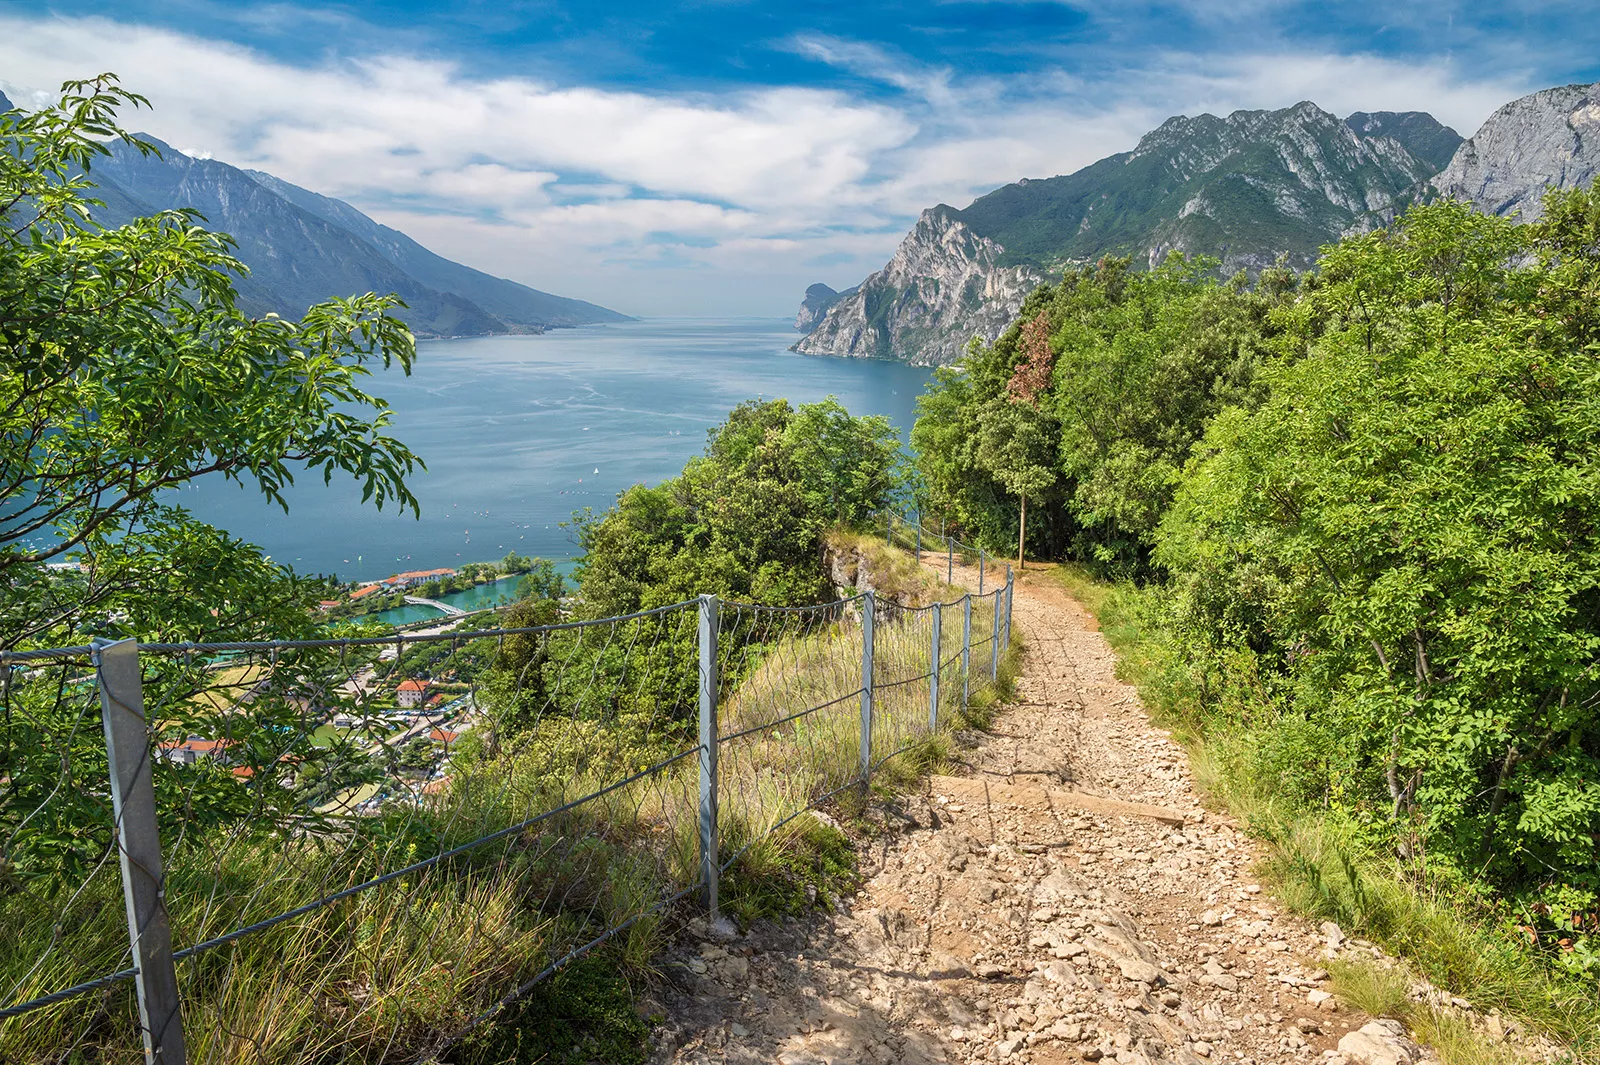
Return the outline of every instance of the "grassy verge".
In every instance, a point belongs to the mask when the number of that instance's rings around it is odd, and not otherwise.
[[[1095,617],[1118,657],[1118,675],[1138,688],[1146,706],[1187,748],[1196,783],[1209,803],[1224,807],[1268,847],[1264,873],[1287,905],[1304,915],[1337,921],[1346,933],[1368,939],[1404,961],[1398,966],[1346,964],[1335,974],[1337,990],[1361,1009],[1405,1020],[1418,1038],[1439,1050],[1447,1065],[1472,1065],[1509,1059],[1507,1048],[1473,1029],[1458,1011],[1415,1000],[1409,992],[1422,978],[1486,1014],[1492,1010],[1569,1048],[1578,1061],[1600,1060],[1600,995],[1593,986],[1559,972],[1496,928],[1481,907],[1410,878],[1391,862],[1362,848],[1334,816],[1285,803],[1254,771],[1245,737],[1227,723],[1203,717],[1178,665],[1168,656],[1150,612],[1147,594],[1128,586],[1100,581],[1080,568],[1062,565],[1053,574]]]
[[[641,1059],[645,1027],[632,1011],[632,984],[646,977],[679,912],[655,904],[695,884],[698,876],[698,760],[691,756],[548,820],[215,949],[179,970],[190,1062],[223,1065],[248,1061],[365,1063],[417,1059],[550,965],[612,927],[626,930],[543,982],[444,1055],[458,1065]],[[868,823],[861,769],[861,626],[846,617],[778,641],[721,701],[720,824],[724,905],[745,923],[829,902],[855,884],[856,856],[845,833],[804,811],[818,796],[834,791],[834,822]],[[252,833],[173,845],[168,854],[168,900],[180,946],[261,921],[592,794],[642,766],[603,723],[554,714],[528,729],[520,749],[457,764],[448,790],[415,806],[395,804],[332,833]],[[960,612],[950,611],[935,648],[931,616],[885,602],[875,625],[875,698],[870,752],[873,790],[884,795],[906,786],[949,755],[953,731],[983,723],[1014,676],[1016,654],[1002,654],[993,684],[991,648],[980,646],[972,657],[973,700],[961,706]],[[103,863],[86,890],[51,898],[0,892],[0,978],[19,999],[119,968],[127,944],[114,865]],[[122,985],[0,1023],[0,1061],[138,1061],[131,987]],[[939,728],[930,730],[931,694],[923,673],[940,663]],[[974,641],[993,631],[992,605],[973,611]],[[62,925],[74,929],[70,952],[53,948]]]

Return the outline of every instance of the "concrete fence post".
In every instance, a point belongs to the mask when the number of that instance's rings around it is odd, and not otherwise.
[[[700,748],[699,769],[700,799],[699,820],[702,887],[706,909],[714,921],[718,915],[718,726],[717,719],[719,602],[714,595],[700,595],[699,600],[699,738]]]
[[[930,688],[929,731],[931,735],[937,732],[940,691],[942,609],[941,604],[935,602],[932,606],[932,620]]]
[[[135,978],[137,998],[146,1061],[152,1065],[185,1065],[186,1053],[165,891],[165,877],[158,830],[152,772],[152,748],[145,719],[138,645],[134,640],[112,641],[96,637],[93,650],[107,751],[115,831]]]
[[[962,680],[962,709],[968,708],[970,704],[970,671],[971,637],[972,597],[969,593],[963,597],[963,624],[961,666]]]
[[[871,768],[874,682],[874,644],[875,596],[872,591],[866,591],[863,596],[862,613],[862,685],[860,711],[861,725],[860,759],[861,781],[864,789],[869,782]]]

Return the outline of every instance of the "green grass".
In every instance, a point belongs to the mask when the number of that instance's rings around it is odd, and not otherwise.
[[[1433,885],[1420,885],[1381,856],[1369,852],[1333,815],[1287,803],[1251,771],[1255,763],[1242,735],[1202,715],[1182,672],[1166,654],[1155,624],[1149,620],[1145,595],[1131,586],[1100,581],[1078,566],[1061,566],[1053,572],[1065,589],[1094,614],[1118,658],[1118,676],[1137,687],[1146,706],[1186,746],[1197,786],[1210,804],[1228,809],[1268,850],[1262,873],[1289,907],[1312,918],[1336,920],[1347,934],[1367,938],[1405,961],[1405,969],[1345,965],[1336,975],[1339,993],[1369,1012],[1403,1018],[1419,1038],[1437,1048],[1447,1065],[1473,1065],[1504,1060],[1502,1050],[1485,1041],[1458,1017],[1407,1001],[1404,990],[1420,976],[1485,1013],[1492,1009],[1571,1048],[1581,1061],[1600,1056],[1600,997],[1594,986],[1557,971],[1499,930],[1480,905]]]

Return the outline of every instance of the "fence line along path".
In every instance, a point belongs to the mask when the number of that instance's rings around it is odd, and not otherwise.
[[[935,777],[897,803],[863,853],[863,884],[837,907],[754,928],[735,944],[685,942],[662,959],[673,979],[660,982],[646,1008],[665,1017],[651,1065],[860,1065],[1145,1063],[1311,1065],[1341,1052],[1351,1060],[1422,1061],[1424,1056],[1389,1027],[1335,1001],[1328,988],[1328,938],[1313,922],[1287,914],[1251,876],[1261,854],[1229,819],[1202,809],[1182,748],[1148,719],[1135,690],[1115,677],[1115,658],[1091,617],[1041,567],[1015,584],[1015,620],[1026,641],[1015,700],[999,708],[991,731],[962,754],[964,778]],[[975,585],[977,573],[969,566],[955,575]]]
[[[442,633],[283,642],[153,645],[97,640],[91,646],[0,652],[5,752],[0,809],[0,1061],[203,1061],[431,1061],[462,1044],[496,1039],[491,1019],[512,1020],[526,994],[562,966],[608,941],[638,962],[657,944],[656,928],[676,906],[717,910],[720,878],[762,840],[931,739],[996,672],[1010,632],[1010,581],[916,609],[866,594],[810,608],[779,608],[703,597],[622,617],[477,631],[473,617]]]

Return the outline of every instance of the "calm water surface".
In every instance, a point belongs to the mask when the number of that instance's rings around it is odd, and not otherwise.
[[[264,502],[256,491],[209,478],[174,495],[198,517],[260,546],[276,560],[303,572],[333,573],[346,580],[379,578],[400,571],[499,558],[508,552],[570,560],[578,548],[561,523],[586,506],[603,511],[626,486],[669,478],[704,447],[706,431],[744,399],[784,397],[798,404],[834,395],[854,414],[886,414],[903,433],[909,431],[917,398],[930,372],[893,362],[801,356],[785,350],[797,337],[788,320],[658,319],[521,336],[423,342],[412,377],[379,373],[368,382],[396,411],[392,430],[429,464],[410,484],[421,502],[422,518],[361,504],[359,486],[336,477],[331,487],[309,473],[287,492],[289,514]]]

